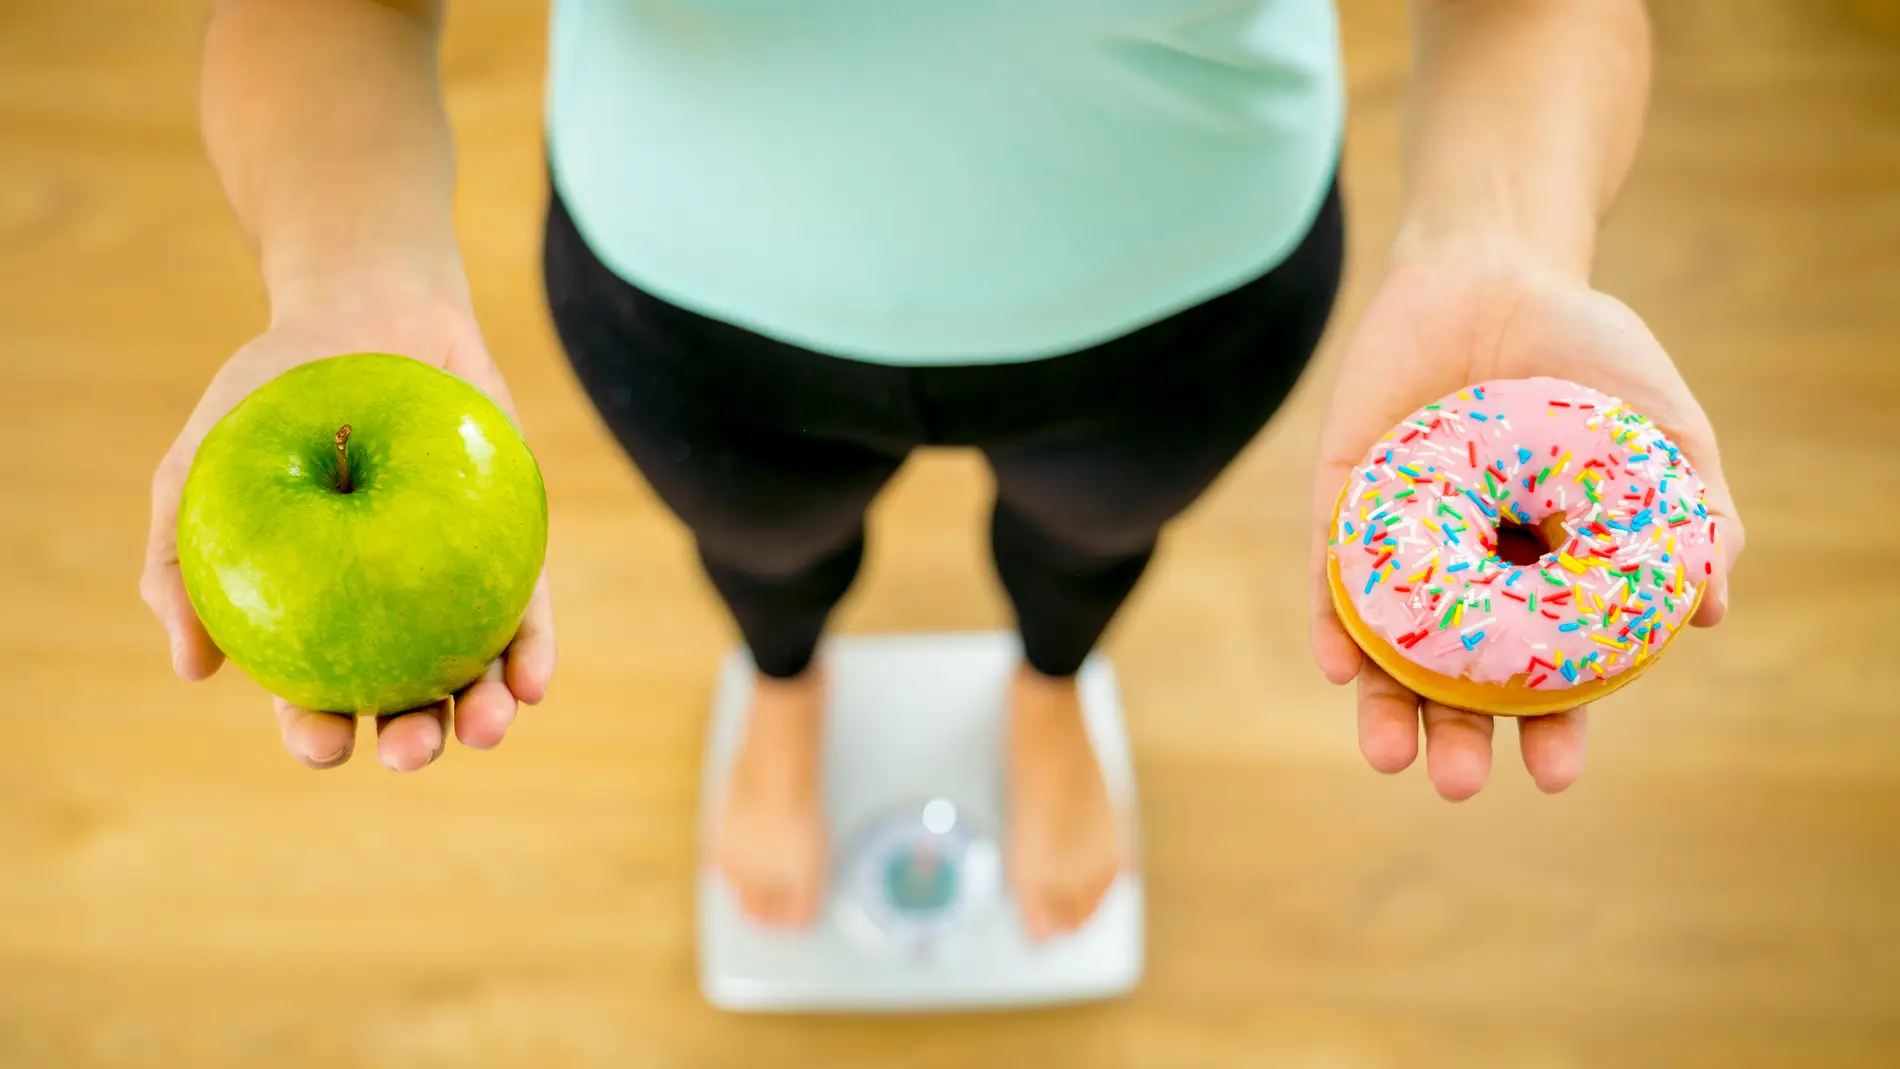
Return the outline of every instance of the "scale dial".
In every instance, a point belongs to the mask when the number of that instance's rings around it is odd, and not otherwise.
[[[917,806],[900,807],[878,817],[854,840],[841,865],[840,904],[847,927],[867,949],[925,955],[941,950],[953,934],[1000,897],[1000,857],[994,840],[981,832],[951,800],[936,798]]]

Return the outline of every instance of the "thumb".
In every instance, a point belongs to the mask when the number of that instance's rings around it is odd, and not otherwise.
[[[1312,490],[1312,526],[1309,557],[1309,643],[1316,662],[1327,679],[1335,685],[1344,685],[1358,675],[1362,662],[1362,654],[1339,620],[1333,601],[1329,572],[1330,545],[1333,534],[1335,509],[1346,480],[1351,474],[1352,466],[1333,459],[1323,445],[1317,465]]]
[[[1727,614],[1730,602],[1730,575],[1746,544],[1746,531],[1725,478],[1712,432],[1703,418],[1701,431],[1679,435],[1678,441],[1704,483],[1706,504],[1715,526],[1715,553],[1708,587],[1691,621],[1694,626],[1711,627],[1720,623]]]
[[[555,670],[557,658],[551,597],[546,569],[544,567],[517,633],[507,652],[505,681],[516,698],[529,705],[538,704],[544,697]]]
[[[173,670],[187,680],[201,680],[215,673],[224,659],[191,605],[180,569],[176,537],[177,518],[183,477],[169,457],[153,479],[151,526],[140,588],[142,598],[168,632]]]
[[[471,317],[459,323],[451,332],[445,369],[474,385],[496,403],[520,430],[521,424],[516,403],[509,386],[489,351],[479,326]]]
[[[1729,577],[1746,544],[1746,532],[1724,472],[1713,425],[1679,374],[1665,383],[1665,392],[1652,418],[1663,432],[1677,445],[1704,485],[1704,501],[1714,525],[1715,551],[1706,591],[1690,623],[1707,628],[1721,622],[1729,608]],[[1661,355],[1665,367],[1674,367]]]

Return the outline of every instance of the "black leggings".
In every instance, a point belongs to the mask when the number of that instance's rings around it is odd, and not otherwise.
[[[774,677],[795,677],[811,662],[829,613],[851,585],[864,554],[864,511],[914,447],[965,446],[981,449],[997,476],[991,530],[995,566],[1015,612],[1028,663],[1058,678],[1075,673],[1138,581],[1166,523],[1195,501],[1268,421],[1295,384],[1328,320],[1342,268],[1343,219],[1336,187],[1298,249],[1265,276],[1177,315],[1085,351],[1020,363],[912,368],[845,359],[804,350],[671,305],[626,283],[592,255],[557,196],[549,209],[545,248],[546,284],[554,322],[579,380],[637,468],[694,535],[704,568],[733,615],[760,670]]]

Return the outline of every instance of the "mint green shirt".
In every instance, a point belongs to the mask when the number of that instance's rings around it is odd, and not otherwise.
[[[768,336],[837,356],[900,364],[959,364],[1040,358],[1097,344],[1226,291],[1276,265],[1304,236],[1334,175],[1343,124],[1342,77],[1334,12],[1329,0],[554,0],[548,123],[554,180],[584,238],[614,273],[665,300]]]

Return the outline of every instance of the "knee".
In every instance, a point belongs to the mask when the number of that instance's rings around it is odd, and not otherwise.
[[[1028,552],[1045,561],[1072,570],[1096,571],[1147,558],[1154,551],[1162,522],[1130,512],[1118,513],[1087,509],[1025,508],[1017,504],[998,500],[993,517],[993,535],[1000,549],[1006,547]]]
[[[845,556],[858,557],[862,551],[862,531],[819,530],[810,526],[767,517],[724,516],[694,525],[699,553],[707,563],[768,582],[779,582],[802,576]]]

